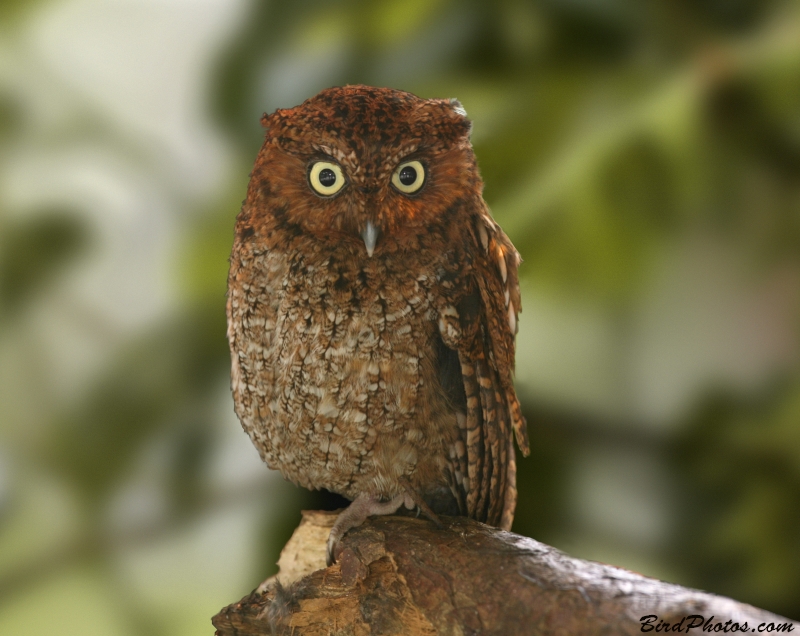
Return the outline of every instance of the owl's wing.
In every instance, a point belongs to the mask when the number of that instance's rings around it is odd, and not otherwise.
[[[514,388],[513,379],[517,317],[521,307],[517,269],[520,258],[510,241],[486,211],[482,210],[473,219],[472,226],[466,236],[461,266],[456,271],[444,273],[440,280],[447,303],[439,308],[439,328],[444,344],[457,352],[465,396],[464,413],[457,413],[461,440],[452,452],[455,475],[453,482],[468,516],[505,529],[511,528],[516,502],[516,465],[513,441],[514,435],[524,456],[530,454],[526,426]]]

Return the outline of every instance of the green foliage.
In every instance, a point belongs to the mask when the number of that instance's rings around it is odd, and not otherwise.
[[[774,390],[760,400],[742,404],[740,399],[722,395],[709,399],[675,443],[675,462],[682,487],[682,514],[676,519],[678,527],[674,549],[690,576],[691,584],[703,588],[710,587],[734,598],[742,598],[788,616],[796,615],[800,588],[800,507],[800,391],[795,383]]]
[[[54,281],[62,268],[88,247],[88,231],[76,216],[68,213],[54,211],[35,214],[31,219],[9,220],[3,223],[0,216],[0,327],[4,318],[19,310],[21,305]]]
[[[203,460],[207,452],[207,427],[209,403],[207,395],[218,379],[228,360],[224,315],[217,304],[209,305],[192,305],[172,323],[136,339],[128,350],[120,353],[117,362],[56,427],[48,441],[45,456],[74,486],[92,510],[107,504],[108,498],[121,484],[144,447],[157,432],[168,433],[173,440],[173,474],[178,477],[173,504],[177,511],[187,503],[181,499],[191,496],[191,490],[201,484]]]

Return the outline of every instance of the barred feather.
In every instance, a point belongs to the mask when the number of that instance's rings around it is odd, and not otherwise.
[[[470,260],[472,275],[464,284],[458,312],[448,311],[459,318],[458,335],[450,344],[458,347],[467,402],[467,419],[466,440],[469,480],[465,485],[466,510],[471,517],[510,529],[517,498],[514,438],[524,455],[530,454],[526,425],[513,384],[513,372],[515,349],[516,313],[520,305],[517,267],[519,262],[519,255],[497,225],[486,215],[475,221]]]
[[[468,482],[465,489],[468,515],[477,519],[478,500],[484,467],[483,460],[483,427],[481,405],[478,382],[474,366],[461,351],[458,356],[461,360],[466,397],[467,414],[466,435],[466,446],[468,465]]]

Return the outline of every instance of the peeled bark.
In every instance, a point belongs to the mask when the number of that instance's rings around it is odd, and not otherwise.
[[[763,624],[786,625],[785,632],[800,628],[799,623],[726,598],[648,578],[614,566],[572,558],[547,545],[464,518],[445,518],[442,529],[426,520],[407,517],[378,517],[351,531],[340,542],[337,564],[325,568],[325,543],[336,513],[307,512],[280,556],[279,573],[242,600],[222,610],[212,620],[219,636],[285,634],[293,636],[391,634],[417,635],[454,634],[529,634],[632,634],[656,630],[662,621],[673,625],[683,620],[681,632],[702,633],[721,623],[730,632],[736,623],[750,633]]]

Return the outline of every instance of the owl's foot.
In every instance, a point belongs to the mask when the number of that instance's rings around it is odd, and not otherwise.
[[[409,481],[404,477],[399,478],[399,482],[406,490],[406,495],[411,498],[417,509],[417,515],[418,517],[420,512],[437,526],[442,529],[443,525],[437,514],[432,510],[417,491],[411,485]]]
[[[389,501],[381,502],[379,496],[373,495],[361,494],[344,510],[338,516],[329,536],[326,552],[326,561],[328,566],[332,565],[335,561],[334,551],[339,541],[347,531],[360,525],[370,516],[377,515],[389,515],[395,513],[404,504],[408,509],[412,509],[416,503],[408,493],[401,493]]]

